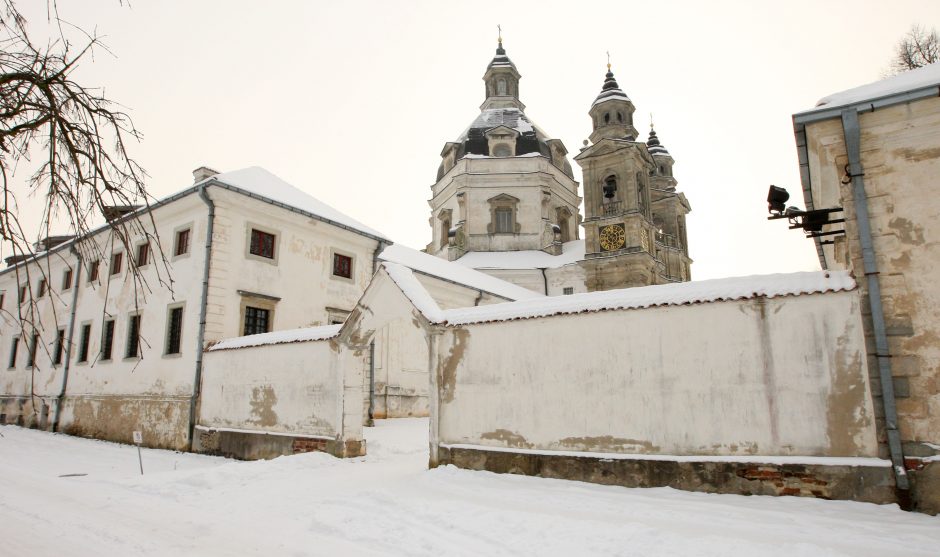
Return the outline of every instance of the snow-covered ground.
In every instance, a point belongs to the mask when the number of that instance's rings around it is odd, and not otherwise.
[[[449,467],[427,471],[427,419],[379,420],[377,427],[367,429],[369,457],[342,461],[316,452],[258,463],[155,450],[143,450],[145,476],[139,476],[136,448],[5,426],[0,429],[0,554],[40,556],[215,555],[607,555],[864,556],[935,556],[940,554],[940,518],[902,512],[897,507],[785,497],[750,497],[690,493],[667,489],[631,489],[574,482],[467,471]]]

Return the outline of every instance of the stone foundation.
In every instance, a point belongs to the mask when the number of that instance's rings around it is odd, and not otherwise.
[[[897,502],[891,468],[887,466],[861,466],[798,464],[768,464],[729,462],[685,462],[666,460],[638,460],[577,456],[520,453],[479,449],[451,448],[440,446],[438,456],[440,465],[452,464],[460,468],[573,480],[628,487],[670,487],[683,490],[727,494],[756,495],[787,495],[868,502],[882,504]]]
[[[350,458],[366,455],[365,441],[355,440],[340,440],[323,437],[295,436],[288,434],[269,434],[262,432],[252,432],[221,430],[197,427],[194,433],[193,452],[221,456],[243,460],[251,460],[272,459],[281,456],[311,452],[324,452],[340,458]]]

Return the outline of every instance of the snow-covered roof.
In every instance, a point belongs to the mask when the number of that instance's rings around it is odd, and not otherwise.
[[[231,338],[220,341],[212,346],[208,350],[213,351],[278,344],[326,340],[337,336],[341,328],[341,324],[285,330],[252,335]]]
[[[406,266],[395,263],[383,262],[382,267],[403,293],[420,313],[432,323],[438,323],[443,321],[443,313],[436,302],[414,275],[413,271]]]
[[[937,87],[940,95],[940,63],[935,63],[924,67],[908,71],[895,76],[826,96],[818,101],[815,108],[803,112],[813,112],[824,108],[828,109],[867,101],[931,87]]]
[[[254,166],[238,170],[217,174],[199,183],[219,182],[248,194],[291,207],[319,218],[382,240],[389,240],[384,235],[308,194],[261,167]]]
[[[552,297],[485,306],[452,309],[442,311],[442,322],[451,325],[456,325],[544,317],[563,314],[682,305],[746,299],[762,296],[771,298],[775,297],[850,290],[856,287],[855,281],[847,271],[819,271],[784,274],[760,275],[661,285]]]
[[[380,260],[402,265],[420,273],[463,285],[476,290],[481,290],[511,300],[518,300],[544,298],[541,294],[464,266],[397,244],[386,247],[379,256]]]
[[[505,251],[499,252],[469,252],[454,262],[472,269],[527,269],[558,268],[584,259],[585,253],[585,244],[583,239],[566,242],[562,245],[563,253],[557,256],[552,255],[540,250]]]

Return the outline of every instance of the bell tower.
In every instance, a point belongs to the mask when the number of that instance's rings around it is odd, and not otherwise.
[[[589,292],[688,280],[687,268],[679,252],[672,258],[675,272],[667,268],[663,248],[666,237],[662,225],[656,221],[664,217],[670,218],[673,245],[678,246],[676,239],[680,212],[684,226],[684,216],[674,188],[675,182],[671,175],[673,160],[663,148],[654,156],[654,145],[637,141],[637,131],[633,123],[634,104],[620,88],[609,65],[602,89],[589,110],[593,129],[590,140],[574,159],[582,168],[584,192],[585,218],[583,223],[585,239],[585,258],[580,263],[585,272],[586,287]]]

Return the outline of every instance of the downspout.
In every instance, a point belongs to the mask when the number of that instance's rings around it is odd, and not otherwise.
[[[384,241],[379,240],[376,248],[373,253],[372,262],[372,274],[374,275],[377,271],[379,256],[386,246]]]
[[[196,358],[193,391],[190,401],[189,424],[189,432],[190,452],[193,449],[197,404],[201,391],[201,381],[202,375],[208,292],[212,242],[214,229],[215,206],[207,193],[205,183],[198,190],[199,196],[208,208],[208,217],[205,250],[205,255],[200,308],[199,326],[197,334]]]
[[[63,371],[62,384],[57,400],[55,414],[52,426],[52,432],[58,431],[62,407],[67,386],[70,367],[73,342],[74,327],[77,309],[77,301],[83,262],[81,254],[75,248],[74,242],[70,247],[70,251],[76,256],[77,260],[75,276],[72,286],[73,292],[67,337],[64,356],[65,360]]]
[[[547,297],[548,295],[548,283],[547,279],[546,268],[540,268],[541,274],[542,272],[543,280],[544,293]]]
[[[860,128],[857,109],[852,108],[841,111],[841,116],[852,184],[853,196],[860,242],[862,250],[864,272],[867,280],[869,302],[875,337],[876,356],[880,378],[889,450],[896,480],[901,506],[906,508],[908,501],[909,479],[905,469],[903,453],[897,422],[897,412],[891,368],[891,357],[887,338],[884,312],[881,293],[864,182],[864,174],[860,158]]]
[[[372,340],[369,345],[370,355],[369,378],[369,402],[367,427],[374,427],[375,394],[375,347],[374,340]]]

